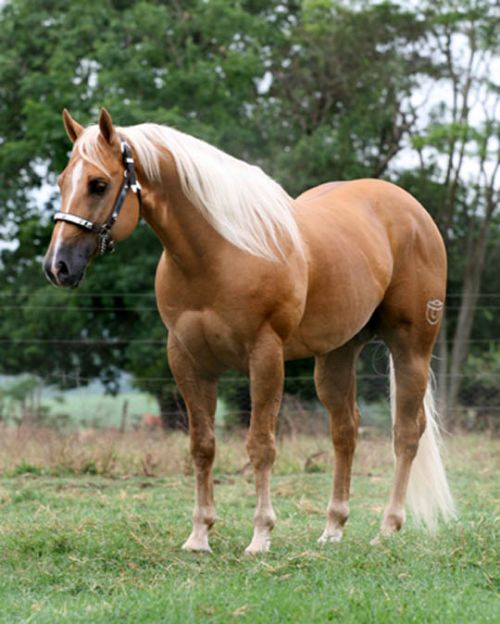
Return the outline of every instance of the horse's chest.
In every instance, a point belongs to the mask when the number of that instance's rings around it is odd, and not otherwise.
[[[191,310],[185,310],[176,314],[168,314],[167,325],[170,331],[183,346],[201,368],[214,371],[230,368],[245,370],[247,366],[247,358],[244,342],[236,331],[234,327],[214,312],[210,310],[195,311]]]

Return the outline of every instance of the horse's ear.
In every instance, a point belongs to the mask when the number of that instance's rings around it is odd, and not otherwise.
[[[83,131],[84,127],[74,120],[66,108],[63,111],[63,120],[64,126],[68,136],[73,144],[78,138]]]
[[[115,129],[113,125],[112,119],[109,113],[105,108],[101,108],[98,122],[101,133],[108,144],[112,145],[117,142],[118,142],[118,138]]]

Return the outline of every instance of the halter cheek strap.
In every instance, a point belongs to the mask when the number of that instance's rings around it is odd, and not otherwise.
[[[126,142],[122,140],[121,145],[122,160],[124,168],[124,178],[110,215],[105,223],[96,223],[92,221],[73,214],[59,211],[53,217],[55,221],[64,221],[98,234],[98,255],[103,255],[114,250],[115,244],[111,236],[111,230],[117,219],[120,213],[129,189],[138,197],[139,209],[142,209],[142,204],[141,187],[138,181],[134,161],[130,147]]]

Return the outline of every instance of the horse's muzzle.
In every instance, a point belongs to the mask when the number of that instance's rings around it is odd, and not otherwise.
[[[87,265],[90,258],[90,251],[86,245],[84,249],[64,248],[60,248],[56,253],[55,257],[51,251],[48,252],[43,262],[43,268],[45,275],[50,282],[57,287],[70,288],[74,288],[78,286],[83,279],[85,275]]]
[[[71,271],[66,263],[60,260],[54,265],[53,265],[51,260],[45,260],[43,266],[45,275],[50,282],[57,287],[72,288],[77,287],[84,277],[85,270],[77,272]]]

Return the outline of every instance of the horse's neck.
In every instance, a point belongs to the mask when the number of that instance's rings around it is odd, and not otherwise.
[[[161,181],[150,184],[146,182],[144,186],[143,216],[155,232],[169,255],[184,271],[191,273],[199,273],[207,270],[213,261],[217,259],[221,246],[227,243],[214,229],[185,195],[181,187],[173,162],[167,160],[162,168],[162,177]]]

